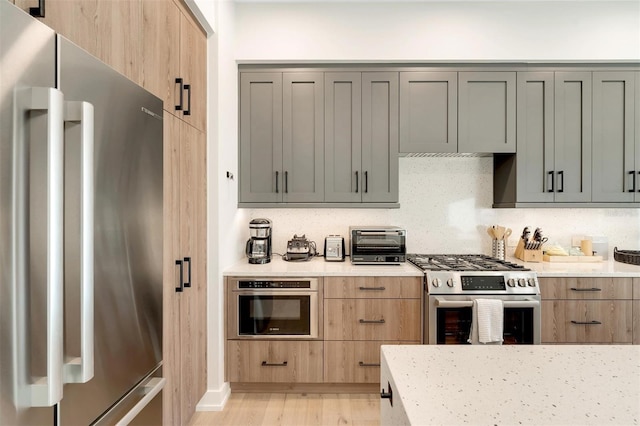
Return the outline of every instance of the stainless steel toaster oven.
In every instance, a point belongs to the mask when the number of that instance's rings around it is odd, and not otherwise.
[[[395,226],[352,226],[350,229],[350,254],[351,262],[355,264],[399,264],[405,262],[406,258],[406,230],[400,228]]]

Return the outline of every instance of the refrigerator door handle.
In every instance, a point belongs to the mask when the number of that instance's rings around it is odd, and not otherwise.
[[[126,426],[134,419],[164,387],[166,382],[166,378],[153,377],[143,386],[144,397],[122,418],[116,424],[116,426]]]
[[[80,286],[80,357],[74,357],[69,359],[64,363],[63,378],[64,383],[85,383],[93,378],[94,372],[94,236],[93,231],[94,201],[93,167],[94,145],[94,108],[91,103],[77,101],[75,102],[65,102],[65,122],[79,122],[81,126],[80,154],[81,162],[81,192],[80,203],[81,231]]]
[[[17,119],[16,127],[18,134],[14,139],[16,146],[16,182],[15,193],[17,207],[15,212],[14,251],[16,253],[15,286],[17,293],[18,317],[17,328],[18,342],[18,397],[26,407],[50,407],[60,402],[63,395],[62,373],[63,369],[63,203],[63,172],[64,158],[63,129],[64,97],[62,92],[54,88],[40,87],[22,88],[16,93]],[[46,197],[47,215],[46,240],[41,243],[46,245],[46,305],[45,309],[46,325],[46,377],[33,377],[30,372],[30,337],[29,314],[30,299],[28,291],[29,286],[27,282],[29,265],[33,260],[29,255],[30,226],[28,222],[29,200],[31,191],[29,180],[29,145],[33,145],[31,149],[46,149]],[[37,140],[27,141],[28,117],[21,111],[46,111],[47,130],[46,141]]]

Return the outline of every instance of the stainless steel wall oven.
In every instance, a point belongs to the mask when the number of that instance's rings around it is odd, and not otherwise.
[[[318,278],[231,278],[231,307],[235,324],[232,329],[232,338],[237,339],[265,338],[310,339],[318,338],[318,317],[319,311]]]

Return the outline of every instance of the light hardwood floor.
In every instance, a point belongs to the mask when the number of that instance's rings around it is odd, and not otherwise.
[[[286,425],[304,426],[311,425],[356,425],[379,426],[379,404],[380,398],[378,394],[318,394],[252,393],[232,393],[223,411],[217,412],[195,412],[189,426],[228,425],[257,426]]]

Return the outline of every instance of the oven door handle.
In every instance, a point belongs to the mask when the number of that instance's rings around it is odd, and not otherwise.
[[[452,300],[446,300],[439,297],[435,297],[436,305],[439,307],[452,308],[473,307],[473,300],[458,301]],[[527,299],[523,300],[511,300],[503,301],[504,307],[511,308],[521,308],[538,307],[540,306],[540,302],[536,300]]]

